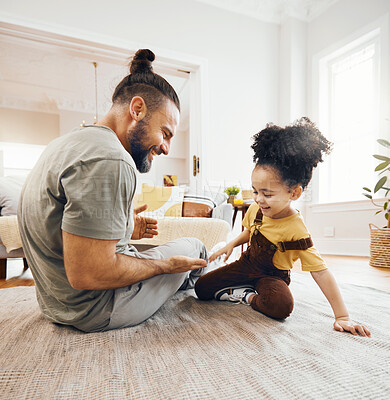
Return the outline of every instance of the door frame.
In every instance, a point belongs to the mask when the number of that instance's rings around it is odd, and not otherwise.
[[[0,15],[0,36],[12,37],[29,40],[39,44],[52,46],[68,54],[94,61],[103,61],[121,65],[139,49],[143,46],[133,41],[126,41],[119,38],[102,35],[87,31],[73,30],[64,26],[44,24],[8,16]],[[193,190],[198,190],[203,187],[202,170],[204,155],[204,141],[207,136],[208,122],[206,93],[208,74],[208,61],[202,58],[154,47],[154,51],[158,56],[154,62],[154,69],[159,73],[189,78],[190,90],[190,103],[189,154],[191,158],[188,163],[189,186]],[[192,159],[193,155],[199,156],[201,166],[199,174],[194,177]]]

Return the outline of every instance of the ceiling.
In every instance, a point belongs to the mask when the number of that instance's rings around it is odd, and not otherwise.
[[[195,0],[203,3],[236,13],[248,16],[265,22],[280,23],[288,17],[292,17],[309,22],[321,14],[332,5],[340,0]]]

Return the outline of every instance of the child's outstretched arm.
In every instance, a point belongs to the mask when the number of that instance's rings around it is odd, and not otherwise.
[[[209,262],[211,262],[215,260],[215,259],[223,254],[226,254],[224,261],[228,261],[227,260],[230,256],[234,248],[235,247],[249,242],[250,236],[250,230],[244,227],[244,231],[234,239],[230,242],[228,243],[222,248],[216,252],[212,254],[209,258]]]
[[[341,332],[348,331],[354,335],[371,336],[370,332],[365,325],[355,324],[350,320],[349,315],[336,282],[331,272],[327,269],[321,271],[311,272],[313,278],[320,288],[329,302],[333,310],[335,318],[334,329]]]

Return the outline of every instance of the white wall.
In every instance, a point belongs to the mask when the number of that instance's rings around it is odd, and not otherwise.
[[[94,115],[90,113],[84,112],[80,112],[65,110],[62,109],[58,111],[59,115],[59,135],[64,135],[72,130],[77,127],[85,121],[85,124],[92,124],[94,121]]]
[[[316,96],[317,92],[316,73],[314,61],[318,56],[351,38],[362,30],[380,20],[389,25],[390,5],[390,0],[340,0],[323,14],[308,24],[307,35],[307,100],[307,110],[309,116],[318,122],[318,110],[316,106]],[[362,201],[355,202],[318,205],[306,205],[305,216],[307,224],[314,238],[315,243],[322,253],[335,254],[369,255],[369,222],[382,227],[385,223],[383,213],[375,216],[375,212],[380,208],[375,208],[369,200],[365,201],[362,195]],[[390,94],[389,82],[385,79],[382,88],[382,101],[385,106],[385,117],[390,118],[389,102]],[[385,48],[382,49],[386,65],[382,65],[382,74],[388,74],[390,70],[390,54],[389,41],[387,37],[385,41]],[[319,183],[317,171],[313,180],[313,198],[315,202]],[[328,236],[327,231],[334,229],[334,236]],[[383,131],[383,135],[387,134],[389,139],[390,133]],[[365,182],[361,182],[363,187]]]
[[[3,158],[4,158],[3,154],[3,150],[0,150],[0,177],[4,176]]]
[[[1,122],[0,127],[0,142],[6,142],[32,144],[45,145],[54,139],[59,136],[59,127],[60,123],[58,115],[53,113],[40,112],[25,110],[9,109],[1,108],[0,106],[0,118]]]
[[[278,124],[284,126],[299,118],[307,115],[306,92],[306,81],[307,77],[306,72],[307,44],[307,23],[293,18],[289,18],[282,22],[280,26],[279,70],[279,113]]]
[[[346,255],[369,256],[370,232],[369,224],[371,223],[378,227],[383,228],[385,224],[383,213],[376,215],[374,214],[381,209],[373,205],[370,201],[363,200],[358,202],[309,205],[306,209],[306,215],[305,220],[310,231],[316,246],[322,254],[335,254]],[[376,202],[383,205],[383,201]]]
[[[138,1],[132,0],[103,2],[87,0],[82,1],[70,0],[61,3],[50,0],[17,0],[10,2],[3,2],[1,6],[2,11],[18,18],[42,22],[42,28],[53,26],[54,21],[57,26],[65,26],[69,33],[75,30],[92,32],[99,35],[114,37],[130,41],[141,47],[149,47],[157,53],[161,49],[200,57],[208,60],[209,96],[209,136],[205,138],[206,154],[207,159],[202,161],[204,175],[208,181],[245,181],[249,184],[251,165],[250,137],[270,121],[277,121],[278,113],[278,46],[279,34],[278,25],[260,22],[251,18],[235,14],[191,0],[148,0]]]
[[[112,38],[135,43],[137,47],[148,47],[155,51],[158,57],[159,50],[199,57],[206,60],[208,65],[209,134],[204,141],[207,148],[206,158],[202,163],[205,177],[209,183],[224,184],[238,183],[244,186],[250,186],[251,156],[251,136],[263,128],[267,122],[272,121],[283,125],[304,114],[316,120],[313,107],[312,60],[315,55],[343,40],[364,26],[390,13],[390,0],[340,0],[322,15],[308,24],[292,19],[284,21],[281,25],[265,23],[190,0],[135,0],[103,2],[87,0],[82,1],[70,0],[61,3],[50,0],[15,0],[11,2],[2,2],[0,15],[22,21],[39,23],[42,28],[50,31],[53,26],[59,27],[70,35],[74,32],[80,38],[86,32],[105,39]],[[313,196],[309,192],[308,201],[302,202],[308,225],[320,250],[329,253],[336,253],[344,245],[344,254],[368,254],[368,222],[380,223],[380,216],[374,217],[368,201],[359,210],[346,206],[344,211],[325,206],[311,206],[309,199],[314,198],[318,181],[313,179]],[[334,226],[335,237],[325,237],[324,228]]]

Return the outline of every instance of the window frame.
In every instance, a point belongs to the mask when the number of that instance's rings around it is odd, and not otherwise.
[[[373,64],[374,85],[375,91],[373,108],[375,109],[374,122],[371,138],[374,145],[376,139],[380,137],[379,131],[379,127],[377,123],[380,117],[379,107],[380,103],[380,76],[381,72],[380,67],[380,33],[379,28],[357,39],[327,56],[322,58],[319,65],[320,69],[319,74],[320,81],[319,102],[319,123],[322,129],[330,141],[336,141],[335,136],[336,129],[335,124],[335,78],[334,67],[341,62],[369,47],[374,46]],[[334,200],[336,196],[332,192],[332,186],[331,182],[334,177],[331,173],[334,157],[330,156],[319,171],[319,177],[321,184],[318,195],[318,203],[341,202],[356,201],[361,200],[357,198],[343,199],[338,201]],[[362,182],[361,186],[365,185],[369,185],[369,182]]]
[[[309,110],[312,117],[318,124],[319,128],[326,135],[328,131],[324,118],[324,114],[328,113],[328,104],[320,101],[320,94],[324,89],[323,85],[328,83],[320,79],[326,61],[330,59],[335,59],[344,53],[378,37],[379,48],[379,59],[380,77],[378,83],[380,88],[378,114],[379,118],[378,137],[383,138],[389,138],[390,128],[389,129],[390,119],[389,111],[390,105],[390,89],[388,85],[390,74],[390,57],[389,16],[382,16],[382,17],[365,26],[323,50],[313,55],[311,59],[311,76],[310,105]],[[314,171],[312,183],[313,187],[313,192],[310,200],[308,206],[317,208],[323,205],[327,207],[333,204],[344,204],[345,210],[349,209],[347,205],[352,203],[361,204],[361,200],[321,202],[319,197],[320,191],[320,186],[326,185],[322,171],[320,177],[320,171],[323,166],[322,164]],[[362,186],[366,186],[368,183],[362,181]],[[378,152],[380,147],[378,144]],[[383,154],[383,147],[381,150]]]

